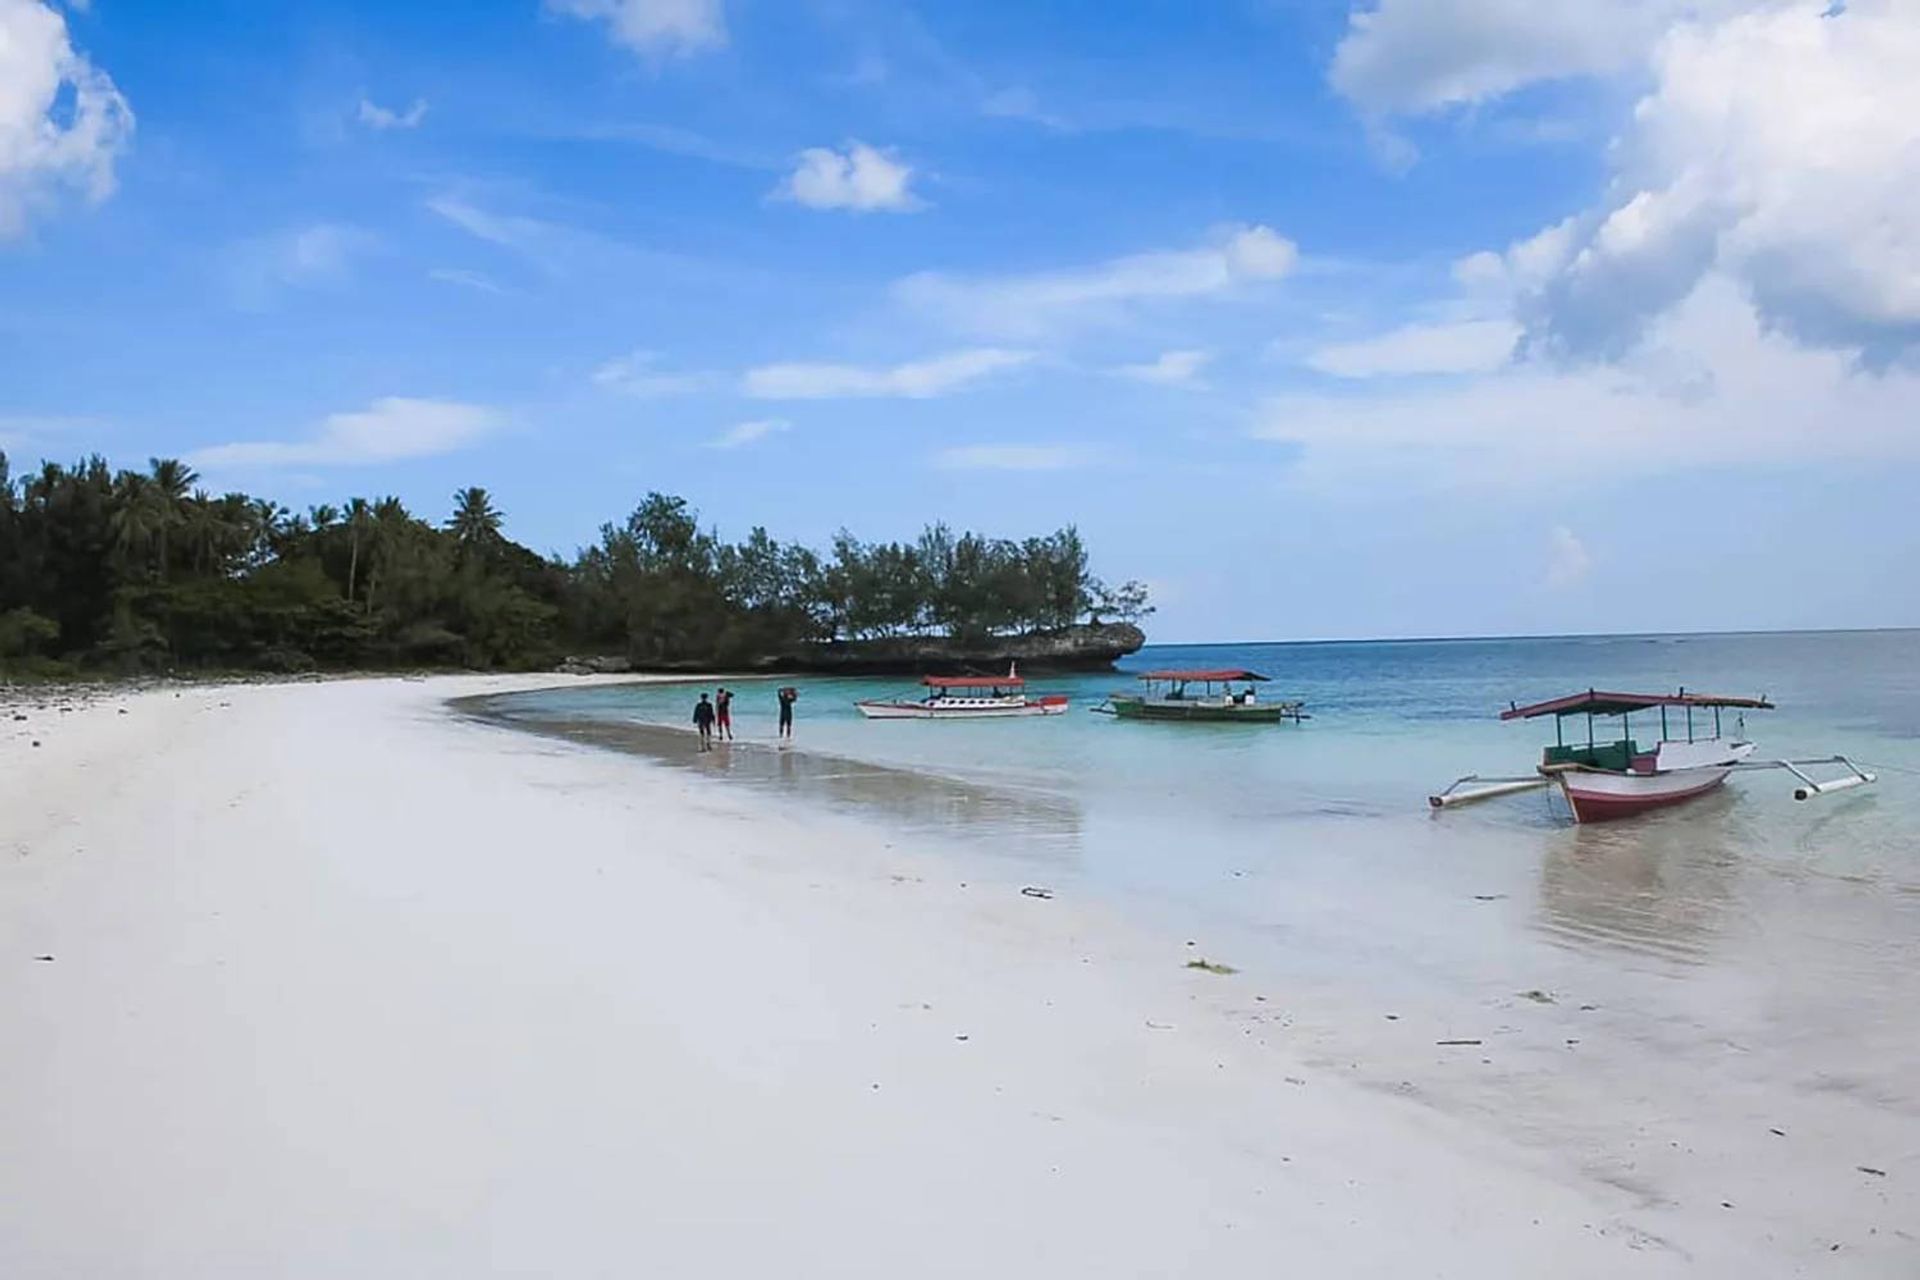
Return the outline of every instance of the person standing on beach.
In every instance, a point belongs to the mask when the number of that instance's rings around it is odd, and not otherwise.
[[[711,750],[711,741],[715,715],[714,707],[707,694],[702,692],[693,712],[693,721],[698,731],[700,742],[700,750],[703,752]]]
[[[793,730],[793,707],[798,695],[797,689],[789,686],[778,689],[778,736],[784,739],[791,739]]]
[[[715,736],[730,742],[733,738],[731,723],[731,705],[734,695],[729,691],[721,687],[717,692],[715,700]]]

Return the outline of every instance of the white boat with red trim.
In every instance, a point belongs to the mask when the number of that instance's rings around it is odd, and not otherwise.
[[[1871,783],[1877,779],[1842,755],[1809,760],[1752,760],[1756,745],[1744,738],[1744,711],[1773,709],[1768,700],[1680,692],[1671,695],[1589,691],[1526,706],[1511,705],[1500,714],[1503,721],[1554,716],[1557,742],[1545,749],[1535,776],[1510,778],[1464,777],[1429,800],[1436,810],[1546,786],[1559,786],[1576,822],[1587,823],[1627,817],[1690,800],[1719,788],[1736,770],[1783,768],[1800,780],[1794,798],[1802,800]],[[1658,711],[1660,736],[1649,747],[1634,739],[1631,715]],[[1803,771],[1805,766],[1842,765],[1847,773],[1821,783]],[[1585,717],[1587,740],[1568,742],[1567,720]],[[1740,712],[1733,737],[1724,733],[1723,712]],[[1618,734],[1598,732],[1597,721],[1619,721]]]
[[[855,706],[867,719],[897,720],[996,719],[1062,714],[1068,710],[1070,700],[1063,694],[1028,695],[1024,678],[1011,665],[1007,676],[924,677],[922,684],[926,691],[922,697],[856,701]]]

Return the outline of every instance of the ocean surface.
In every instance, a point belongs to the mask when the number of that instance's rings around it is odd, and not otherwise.
[[[1920,631],[1148,647],[1118,673],[1035,678],[1032,689],[1073,698],[1068,715],[997,722],[865,722],[854,699],[912,691],[910,679],[802,679],[794,749],[774,746],[775,680],[736,681],[736,746],[700,756],[686,731],[698,685],[583,687],[489,699],[483,711],[523,727],[635,751],[766,795],[769,805],[825,805],[911,836],[931,876],[975,873],[1101,901],[1232,967],[1283,1014],[1298,1053],[1364,1080],[1594,1147],[1593,1161],[1626,1179],[1654,1177],[1660,1161],[1621,1147],[1621,1106],[1654,1126],[1678,1104],[1746,1133],[1756,1097],[1774,1117],[1759,1134],[1799,1124],[1915,1135],[1920,1125]],[[1435,813],[1425,798],[1464,774],[1525,775],[1553,734],[1552,721],[1501,723],[1501,708],[1588,689],[1690,691],[1769,697],[1779,709],[1746,714],[1759,759],[1845,754],[1881,776],[1877,785],[1798,803],[1784,771],[1737,774],[1718,795],[1641,818],[1578,828],[1551,790]],[[1312,718],[1297,726],[1126,723],[1088,710],[1139,669],[1188,666],[1253,668],[1272,676],[1263,697],[1305,700]],[[1605,1131],[1581,1132],[1583,1106],[1613,1116]],[[1472,1038],[1467,1060],[1438,1043]]]

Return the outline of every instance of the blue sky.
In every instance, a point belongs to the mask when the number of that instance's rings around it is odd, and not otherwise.
[[[685,494],[726,534],[909,536],[930,519],[1015,535],[1077,521],[1107,576],[1150,581],[1162,640],[1919,624],[1920,242],[1920,14],[1894,0],[1655,0],[1549,7],[1493,0],[1258,0],[923,4],[830,0],[495,0],[455,5],[0,0],[0,442],[21,470],[41,457],[186,455],[206,479],[304,505],[388,491],[437,516],[462,484],[490,487],[520,541],[568,553],[654,488]]]

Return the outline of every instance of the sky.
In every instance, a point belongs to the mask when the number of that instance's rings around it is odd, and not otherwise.
[[[1077,523],[1103,576],[1151,585],[1154,640],[1182,641],[1920,625],[1920,7],[1907,0],[1207,0],[471,0],[458,6],[369,0],[0,0],[0,443],[19,474],[42,459],[186,457],[212,492],[237,487],[300,507],[389,492],[436,519],[463,485],[487,486],[519,542],[568,555],[654,489],[684,495],[725,536],[909,538],[931,520],[1013,537]]]

